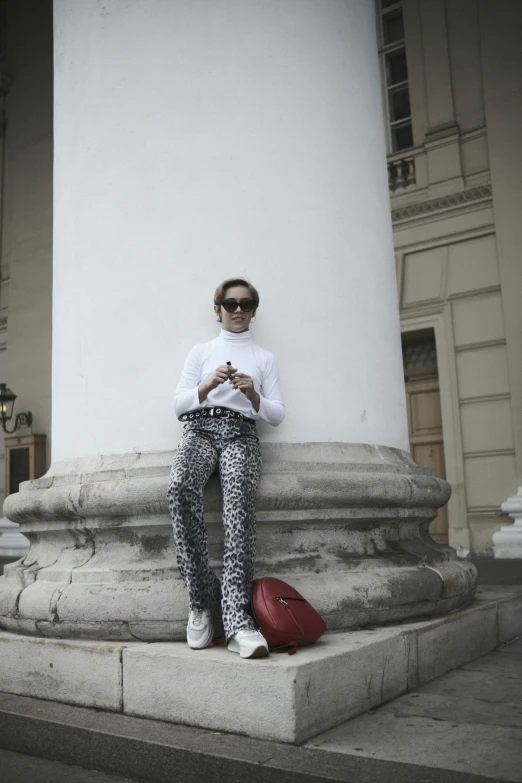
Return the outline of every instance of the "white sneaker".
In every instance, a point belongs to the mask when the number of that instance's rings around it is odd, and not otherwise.
[[[269,652],[267,642],[260,632],[256,630],[240,630],[229,639],[228,644],[228,650],[237,653],[243,658],[254,658],[267,656]]]
[[[188,646],[194,649],[202,649],[208,647],[212,642],[214,631],[212,615],[211,610],[196,610],[190,611],[186,633]]]

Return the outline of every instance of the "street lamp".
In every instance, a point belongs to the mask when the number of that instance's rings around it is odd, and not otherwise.
[[[15,401],[17,396],[8,388],[5,383],[0,383],[0,419],[4,432],[10,435],[22,426],[30,427],[33,419],[31,412],[23,412],[16,415],[15,421],[13,429],[8,430],[6,424],[12,419]]]

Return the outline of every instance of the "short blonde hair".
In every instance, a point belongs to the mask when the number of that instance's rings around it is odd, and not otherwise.
[[[214,305],[220,307],[226,296],[227,290],[235,286],[243,286],[247,288],[254,303],[254,311],[259,307],[259,295],[257,290],[253,285],[243,278],[238,277],[236,278],[229,278],[222,282],[216,289],[214,296]]]

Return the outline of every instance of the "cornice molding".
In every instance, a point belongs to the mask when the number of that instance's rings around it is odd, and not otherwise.
[[[396,222],[430,214],[440,211],[462,206],[474,202],[491,198],[492,194],[492,190],[491,185],[485,185],[454,193],[427,201],[396,208],[391,210],[392,221]]]

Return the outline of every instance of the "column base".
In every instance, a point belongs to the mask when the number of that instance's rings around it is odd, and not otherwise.
[[[453,549],[436,544],[429,536],[428,525],[449,496],[449,485],[415,464],[407,453],[395,449],[357,444],[263,444],[264,470],[258,497],[257,575],[274,575],[292,584],[305,595],[325,619],[331,631],[446,613],[466,604],[472,597],[476,586],[476,570],[470,562],[458,560]],[[117,640],[183,640],[188,611],[187,594],[176,567],[166,493],[173,453],[167,453],[131,454],[74,460],[54,465],[45,478],[22,484],[20,492],[6,499],[5,511],[31,542],[28,554],[18,562],[8,565],[0,582],[0,624],[7,630],[48,637]],[[211,564],[220,573],[222,545],[220,482],[214,477],[207,488],[205,503]]]
[[[368,630],[326,634],[314,647],[300,648],[294,657],[280,652],[258,661],[244,661],[221,646],[195,652],[184,643],[146,644],[141,643],[38,639],[0,632],[0,691],[171,722],[292,743],[301,742],[474,659],[522,633],[522,587],[485,588],[473,605],[447,617]],[[198,687],[187,689],[186,682],[196,682]],[[234,709],[222,709],[224,704],[234,704]]]
[[[503,527],[493,535],[494,553],[494,558],[522,558],[522,487],[519,487],[516,495],[510,498],[502,504],[501,509],[514,520],[514,524]]]

